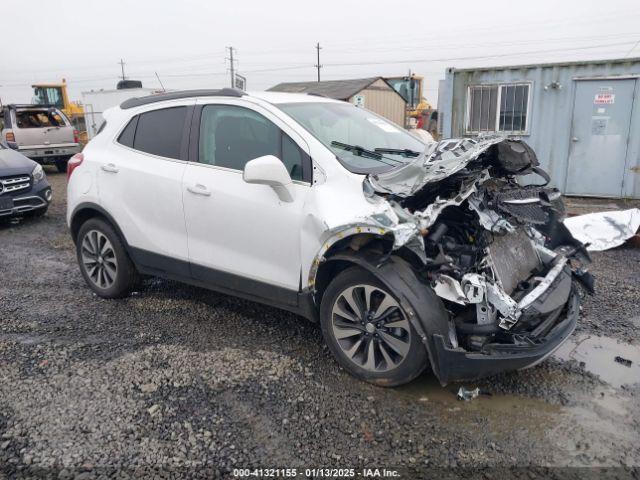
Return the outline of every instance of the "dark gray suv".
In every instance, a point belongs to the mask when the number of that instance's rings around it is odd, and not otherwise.
[[[41,165],[14,150],[6,148],[0,143],[0,219],[18,215],[42,216],[47,210],[52,198],[52,190]]]

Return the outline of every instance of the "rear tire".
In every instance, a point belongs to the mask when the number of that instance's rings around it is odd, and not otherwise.
[[[67,169],[68,159],[64,158],[66,159],[61,159],[55,160],[55,165],[59,173],[66,173]]]
[[[90,288],[99,296],[103,298],[121,298],[127,296],[139,281],[139,276],[135,266],[128,255],[121,239],[112,226],[101,218],[91,218],[84,223],[79,230],[76,242],[77,257],[81,272]]]
[[[326,343],[340,365],[357,378],[380,386],[391,387],[408,383],[419,375],[426,367],[428,362],[426,349],[394,294],[371,273],[358,267],[351,267],[339,273],[328,286],[323,296],[320,311],[321,330]]]

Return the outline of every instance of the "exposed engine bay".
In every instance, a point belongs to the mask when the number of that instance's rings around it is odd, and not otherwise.
[[[450,316],[448,347],[469,352],[490,353],[514,346],[534,343],[546,335],[569,308],[577,308],[576,284],[593,293],[594,280],[583,266],[590,261],[584,245],[574,239],[561,222],[565,213],[559,190],[547,186],[550,178],[539,166],[535,153],[525,142],[497,137],[447,140],[431,144],[420,158],[388,172],[368,176],[362,188],[372,203],[385,203],[388,211],[371,216],[364,223],[393,233],[391,252],[411,252],[411,263],[442,300]],[[525,176],[536,181],[525,186]]]

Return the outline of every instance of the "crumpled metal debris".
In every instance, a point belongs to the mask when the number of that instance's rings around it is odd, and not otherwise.
[[[483,138],[469,138],[444,140],[429,144],[423,154],[404,165],[386,172],[369,176],[370,183],[376,191],[383,193],[390,193],[405,198],[411,196],[426,185],[443,179],[461,170],[468,164],[494,145],[507,141],[504,137],[494,136]]]
[[[629,210],[600,212],[571,217],[564,220],[564,223],[574,238],[583,243],[588,245],[586,250],[593,251],[601,251],[610,249],[622,245],[625,241],[634,236],[640,227],[640,208],[627,209]]]
[[[478,388],[471,390],[468,389],[463,386],[462,385],[458,391],[457,396],[458,400],[461,400],[468,401],[478,397],[480,394],[480,389]]]

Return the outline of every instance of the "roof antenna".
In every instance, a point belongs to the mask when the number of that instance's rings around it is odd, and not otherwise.
[[[157,72],[154,72],[156,77],[158,80],[160,84],[163,91],[164,92],[166,92],[166,90],[162,83],[160,78]]]

